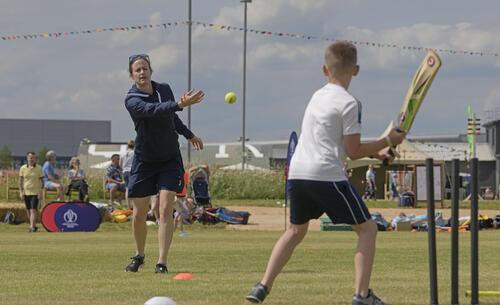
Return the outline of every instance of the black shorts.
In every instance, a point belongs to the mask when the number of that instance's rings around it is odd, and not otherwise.
[[[26,209],[38,209],[39,204],[39,200],[38,195],[25,195],[24,198]]]
[[[176,192],[180,192],[183,188],[184,184],[184,169],[182,159],[179,155],[177,157],[167,161],[161,162],[146,162],[134,157],[128,183],[129,194],[129,198],[141,198],[157,194],[161,190],[167,190]]]
[[[325,212],[333,223],[341,223],[353,225],[363,223],[372,218],[370,212],[360,196],[348,181],[338,181],[334,182],[305,180],[289,180],[290,210],[290,222],[297,225],[305,223],[312,219],[317,219]]]

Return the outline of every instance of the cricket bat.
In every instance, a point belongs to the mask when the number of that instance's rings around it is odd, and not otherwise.
[[[437,53],[432,50],[429,50],[415,74],[409,88],[398,116],[398,120],[396,123],[391,122],[380,138],[383,138],[388,135],[390,131],[394,128],[406,133],[410,130],[415,119],[417,113],[441,65],[441,61]],[[390,147],[389,153],[397,157],[399,156],[395,150],[396,146]],[[386,165],[388,164],[388,160],[384,160],[382,164]]]

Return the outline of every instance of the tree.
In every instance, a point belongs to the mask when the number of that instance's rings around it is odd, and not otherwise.
[[[43,166],[46,160],[46,153],[50,150],[46,147],[44,146],[39,150],[38,155],[38,164]]]
[[[5,169],[9,169],[12,167],[13,157],[12,159],[12,154],[10,148],[6,145],[4,145],[0,151],[0,168]]]

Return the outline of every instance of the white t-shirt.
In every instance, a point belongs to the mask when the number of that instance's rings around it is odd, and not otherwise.
[[[329,83],[314,93],[305,111],[301,133],[296,149],[291,161],[288,179],[297,179],[323,181],[342,181],[347,179],[343,170],[346,157],[343,142],[343,135],[359,134],[361,130],[361,104],[341,86]]]
[[[122,160],[122,164],[123,172],[129,172],[131,171],[132,163],[134,155],[134,151],[132,150],[127,150],[125,153],[120,156]]]
[[[372,170],[368,169],[365,176],[366,178],[367,183],[370,183],[375,182],[375,174],[374,170]]]

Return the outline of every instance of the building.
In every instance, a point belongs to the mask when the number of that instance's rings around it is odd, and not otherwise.
[[[0,148],[6,146],[10,149],[14,162],[14,168],[19,168],[25,159],[26,152],[31,151],[38,153],[44,148],[55,151],[58,156],[58,167],[66,168],[70,158],[77,155],[80,143],[84,139],[88,139],[91,141],[98,141],[111,142],[111,121],[81,120],[53,120],[31,119],[0,119]]]

